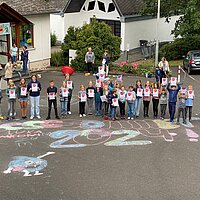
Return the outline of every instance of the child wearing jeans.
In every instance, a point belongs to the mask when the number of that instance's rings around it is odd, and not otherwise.
[[[121,119],[125,119],[125,109],[126,99],[127,91],[125,89],[124,85],[121,85],[121,86],[118,92],[119,102],[120,113]]]
[[[14,83],[14,81],[10,79],[8,83],[8,88],[6,90],[6,94],[8,97],[8,115],[7,120],[12,120],[16,114],[16,104],[17,92],[17,88]]]
[[[55,112],[55,115],[56,119],[60,119],[59,115],[58,117],[57,102],[57,87],[54,86],[54,81],[52,80],[48,83],[50,83],[50,85],[47,89],[48,106],[48,115],[46,119],[47,120],[51,119],[51,112],[52,104],[53,104]]]
[[[64,81],[63,80],[62,85],[59,90],[60,101],[61,113],[61,118],[66,118],[67,114],[68,114],[67,111],[68,96],[69,94],[66,82]]]
[[[126,100],[127,98],[128,108],[128,120],[132,119],[132,120],[134,119],[135,105],[136,94],[135,93],[133,90],[133,86],[129,86],[129,89],[127,93],[127,97]]]
[[[188,97],[186,101],[185,117],[186,120],[187,118],[187,114],[189,109],[189,122],[191,122],[192,112],[193,103],[194,97],[194,93],[192,85],[190,85],[188,86],[187,97]]]
[[[144,90],[143,89],[142,85],[141,80],[137,80],[136,82],[136,86],[134,90],[135,94],[136,92],[135,108],[135,114],[134,114],[137,119],[139,116],[141,106],[142,102],[142,95],[138,95],[138,91],[140,90]]]
[[[18,96],[20,104],[21,111],[21,115],[22,119],[26,119],[27,117],[27,113],[28,97],[28,93],[25,79],[23,77],[20,81],[20,83],[18,87]]]
[[[84,115],[84,118],[86,116],[85,111],[85,106],[87,98],[86,90],[85,89],[84,85],[81,85],[80,88],[80,90],[78,94],[79,104],[79,111],[80,117],[81,119]]]
[[[117,90],[118,89],[114,88],[111,94],[111,106],[110,104],[111,111],[111,118],[114,122],[116,119],[116,110],[118,106],[118,99]]]
[[[94,89],[93,84],[91,80],[88,84],[88,86],[86,90],[87,96],[88,111],[88,115],[93,115],[93,109],[94,99],[95,95],[94,97],[95,91],[95,87]]]
[[[186,102],[187,98],[186,99],[186,94],[182,92],[181,94],[179,91],[178,98],[179,96],[178,107],[178,113],[177,120],[177,124],[179,124],[180,117],[181,113],[183,118],[183,123],[186,124],[185,111],[186,106]]]
[[[178,93],[181,88],[179,84],[176,86],[177,85],[172,85],[172,87],[170,81],[167,87],[168,93],[169,91],[168,106],[170,117],[170,122],[174,122],[174,116],[176,111],[176,107],[177,97]]]
[[[166,110],[167,106],[167,93],[166,88],[162,88],[162,90],[160,96],[160,111],[161,115],[160,119],[163,120],[165,119]]]
[[[95,90],[95,108],[96,114],[94,115],[99,116],[101,115],[101,97],[102,91],[101,93],[101,88],[97,87]]]

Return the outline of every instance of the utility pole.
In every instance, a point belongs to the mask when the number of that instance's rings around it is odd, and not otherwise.
[[[155,68],[158,64],[158,60],[159,48],[159,28],[160,14],[160,3],[161,5],[160,0],[158,0],[157,16],[156,31],[156,45],[155,60]]]

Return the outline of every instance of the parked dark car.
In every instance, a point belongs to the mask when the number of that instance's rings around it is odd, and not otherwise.
[[[186,71],[187,69],[187,71],[189,75],[192,71],[199,70],[200,72],[200,50],[191,50],[193,51],[189,51],[185,57],[184,55],[183,66]]]

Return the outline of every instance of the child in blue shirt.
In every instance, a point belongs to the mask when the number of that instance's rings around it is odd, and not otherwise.
[[[188,97],[186,101],[185,117],[187,120],[187,114],[189,109],[189,121],[191,121],[192,114],[192,110],[194,97],[194,93],[192,85],[189,85],[188,88],[188,92],[187,90]]]
[[[95,90],[95,108],[96,114],[94,115],[99,116],[101,116],[101,98],[99,98],[103,95],[102,94],[101,88],[97,87]]]

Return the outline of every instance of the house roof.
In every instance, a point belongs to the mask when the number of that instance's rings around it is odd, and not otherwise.
[[[143,3],[143,0],[112,0],[116,7],[121,17],[122,16],[126,16],[139,14],[141,7]],[[69,13],[78,12],[80,11],[85,1],[86,0],[68,0],[68,3],[67,1],[66,5],[63,10],[65,13]]]
[[[58,13],[62,11],[66,4],[69,0],[0,0],[0,4],[5,3],[9,6],[11,7],[22,15],[28,15],[45,14],[54,13]]]
[[[0,23],[15,22],[21,23],[30,24],[31,22],[17,12],[6,4],[5,3],[1,3],[3,4],[0,4]]]

